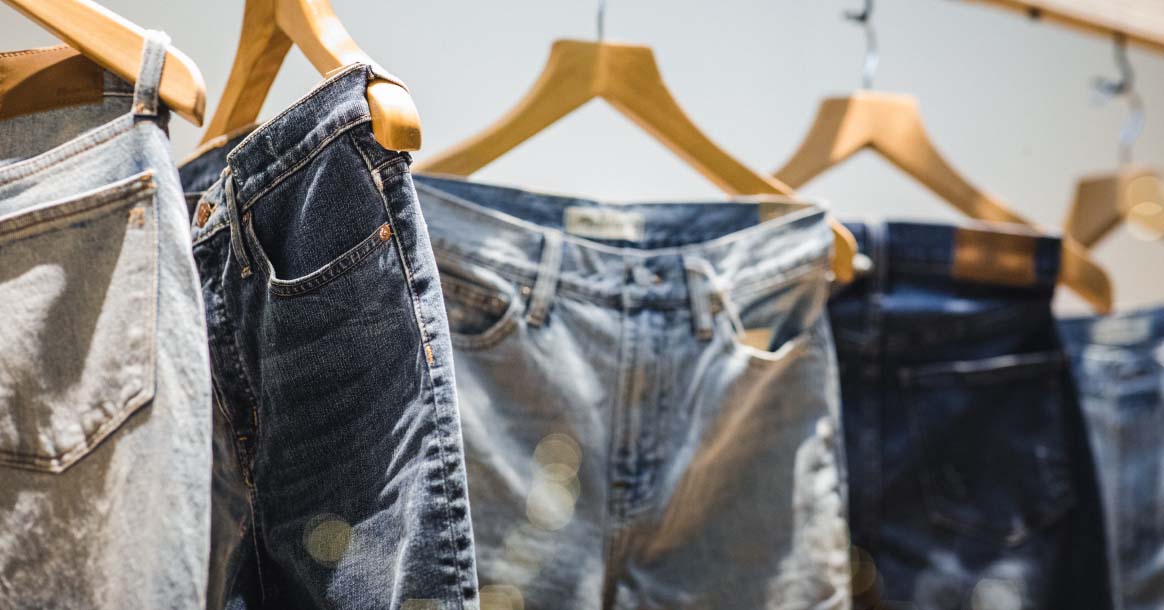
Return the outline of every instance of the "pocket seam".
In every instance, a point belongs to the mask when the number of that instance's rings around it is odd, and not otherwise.
[[[521,309],[518,299],[513,299],[507,310],[497,322],[481,333],[470,335],[455,332],[450,330],[450,338],[454,347],[470,351],[481,351],[492,347],[499,343],[511,334],[518,326],[518,315]]]
[[[253,229],[253,222],[249,212],[243,222],[249,244],[260,264],[259,266],[267,280],[269,290],[273,295],[281,297],[293,297],[302,295],[318,289],[338,279],[389,242],[380,235],[385,224],[379,225],[374,232],[334,259],[306,275],[293,279],[282,279],[278,278],[273,266],[262,247]]]
[[[748,366],[761,366],[774,365],[788,360],[804,351],[813,335],[817,322],[813,322],[798,334],[786,340],[774,351],[762,350],[743,343],[740,339],[740,333],[736,332],[728,322],[728,343],[733,353],[737,353],[747,359]]]

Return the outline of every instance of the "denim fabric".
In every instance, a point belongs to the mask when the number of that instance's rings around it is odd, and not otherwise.
[[[1164,425],[1164,309],[1152,309],[1103,318],[1080,318],[1061,321],[1060,327],[1075,372],[1103,490],[1116,608],[1122,610],[1154,610],[1164,607],[1164,452],[1160,451]]]
[[[178,164],[178,170],[185,196],[190,218],[197,224],[204,225],[209,220],[209,202],[203,208],[204,217],[198,218],[199,209],[198,204],[203,201],[203,195],[220,177],[222,172],[227,166],[227,156],[236,147],[253,131],[257,128],[258,124],[251,124],[231,133],[211,139],[200,146]]]
[[[430,228],[451,325],[465,435],[483,609],[502,610],[849,608],[848,539],[844,518],[836,372],[828,325],[824,316],[831,238],[822,210],[802,204],[756,202],[617,206],[420,175],[416,185]],[[759,222],[765,204],[783,213],[778,219]],[[760,348],[746,343],[754,329],[764,330]],[[765,350],[774,328],[779,348]]]
[[[225,581],[211,584],[211,607],[297,609],[456,610],[478,607],[471,526],[449,336],[435,263],[409,174],[409,156],[382,149],[373,137],[365,92],[374,70],[357,64],[340,72],[228,151],[226,172],[202,196],[210,215],[194,220],[193,240],[207,310],[215,394],[221,414],[216,426],[214,517],[227,523],[215,525],[215,575]]]
[[[156,89],[165,57],[165,35],[150,32],[136,88],[105,72],[102,101],[20,116],[0,123],[0,294],[5,323],[0,326],[0,609],[204,609],[209,539],[211,390],[204,315],[189,241],[186,214],[167,134],[168,111],[158,103]]]
[[[907,223],[851,226],[863,252],[873,259],[873,272],[836,295],[828,304],[840,362],[843,414],[850,479],[850,522],[855,549],[854,604],[857,608],[936,610],[1102,609],[1110,607],[1101,505],[1085,428],[1050,306],[1058,268],[1058,238],[1008,235],[1000,228],[979,228],[978,242],[989,245],[988,260],[1028,270],[1030,281],[1021,286],[967,278],[992,268],[956,263],[956,250],[971,233],[951,226]]]

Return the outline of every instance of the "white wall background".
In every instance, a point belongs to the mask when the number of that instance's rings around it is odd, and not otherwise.
[[[1128,113],[1122,100],[1097,107],[1089,89],[1094,75],[1115,75],[1111,41],[956,0],[877,0],[874,19],[882,50],[876,88],[917,94],[934,141],[966,176],[1016,209],[1047,225],[1061,225],[1079,175],[1115,167],[1117,134]],[[609,0],[607,38],[652,45],[675,96],[711,137],[753,168],[767,171],[779,166],[799,142],[822,95],[848,92],[859,84],[864,45],[862,30],[841,18],[842,10],[859,8],[862,0]],[[364,50],[409,83],[423,118],[426,151],[439,151],[483,127],[510,107],[540,72],[552,39],[595,36],[595,0],[439,0],[400,2],[384,0],[332,0],[336,10]],[[594,102],[480,173],[481,179],[616,200],[719,197],[714,188],[609,108]],[[164,29],[200,66],[208,84],[209,117],[225,83],[241,27],[242,0],[102,0],[104,5],[145,27]],[[867,152],[809,185],[804,193],[829,200],[839,217],[875,219],[890,217],[957,220],[953,210]],[[1121,308],[1164,302],[1164,242],[1145,242],[1123,228],[1097,247],[1096,257],[1111,273]],[[1164,56],[1132,50],[1132,59],[1148,110],[1148,125],[1135,151],[1139,162],[1164,167]],[[270,116],[309,90],[320,78],[298,52],[293,50],[266,104],[263,116]],[[56,44],[52,37],[0,4],[0,51]],[[196,145],[200,130],[176,118],[172,132],[176,156],[182,157]],[[1060,310],[1083,311],[1082,301],[1061,293]]]

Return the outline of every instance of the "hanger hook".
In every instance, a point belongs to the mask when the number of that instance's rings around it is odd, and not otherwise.
[[[873,0],[865,0],[861,11],[851,10],[844,13],[845,18],[863,25],[866,36],[866,49],[862,77],[862,89],[871,89],[879,61],[879,52],[876,35],[871,20],[873,9]]]
[[[599,0],[597,14],[597,38],[598,42],[603,42],[605,38],[605,21],[607,4],[606,0]]]
[[[1102,77],[1097,77],[1094,82],[1095,90],[1101,101],[1121,96],[1126,97],[1129,108],[1129,118],[1121,129],[1119,141],[1119,154],[1121,163],[1126,165],[1132,162],[1134,144],[1142,133],[1146,118],[1142,99],[1135,89],[1135,75],[1127,53],[1125,36],[1121,33],[1117,33],[1114,38],[1115,60],[1120,73],[1118,79],[1109,79]]]

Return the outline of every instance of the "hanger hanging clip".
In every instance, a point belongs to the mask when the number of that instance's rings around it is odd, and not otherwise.
[[[872,89],[873,81],[879,62],[879,50],[875,31],[871,20],[873,8],[873,0],[865,0],[863,9],[859,11],[851,10],[844,13],[845,18],[863,25],[866,36],[866,48],[862,76],[862,89]]]
[[[1115,57],[1119,73],[1118,79],[1110,79],[1103,77],[1098,77],[1093,81],[1098,103],[1119,97],[1126,97],[1129,108],[1129,118],[1121,129],[1119,141],[1119,158],[1122,165],[1130,165],[1133,160],[1134,144],[1142,133],[1146,119],[1142,98],[1135,89],[1135,75],[1127,53],[1125,36],[1121,33],[1117,33],[1114,38]]]
[[[607,4],[607,0],[599,0],[596,20],[597,26],[597,42],[604,42],[605,38],[605,21]]]

